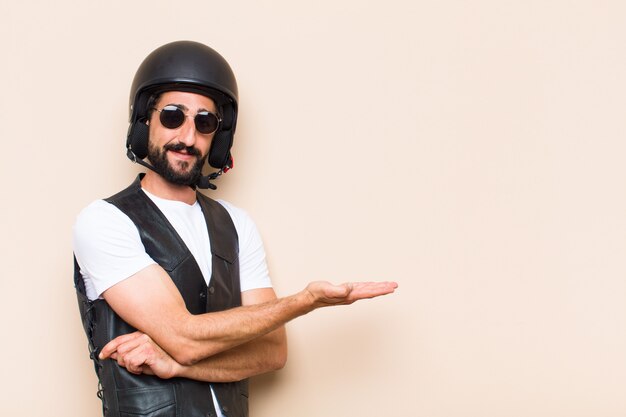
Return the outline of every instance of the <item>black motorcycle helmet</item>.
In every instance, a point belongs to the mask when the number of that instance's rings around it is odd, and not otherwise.
[[[146,123],[149,112],[148,108],[151,97],[167,91],[182,91],[202,94],[212,99],[222,120],[219,128],[214,137],[209,151],[208,162],[213,167],[224,171],[232,167],[231,149],[235,132],[238,106],[238,91],[235,77],[227,61],[213,49],[201,43],[189,41],[177,41],[159,47],[144,59],[137,71],[132,84],[129,101],[130,109],[129,128],[126,145],[128,158],[136,162],[144,159],[148,153],[148,127]]]

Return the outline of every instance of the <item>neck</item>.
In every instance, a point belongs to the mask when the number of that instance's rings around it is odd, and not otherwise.
[[[150,193],[158,197],[169,200],[180,201],[190,205],[194,204],[196,200],[196,192],[191,187],[184,185],[179,185],[169,182],[158,174],[152,171],[148,171],[143,178],[141,182],[142,187]]]

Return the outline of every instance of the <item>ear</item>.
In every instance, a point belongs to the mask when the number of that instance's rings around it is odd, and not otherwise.
[[[218,169],[224,168],[230,160],[230,149],[232,145],[232,131],[223,131],[219,130],[215,135],[211,144],[208,161],[211,166]]]
[[[126,145],[130,149],[137,159],[144,159],[148,154],[148,148],[149,126],[145,123],[141,121],[137,121],[129,126]]]

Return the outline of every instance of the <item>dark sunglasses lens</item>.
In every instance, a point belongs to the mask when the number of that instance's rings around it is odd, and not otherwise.
[[[173,106],[165,106],[160,113],[160,121],[163,126],[170,129],[174,129],[179,127],[184,123],[185,115],[181,109],[177,107]]]
[[[216,131],[218,127],[219,121],[216,115],[210,112],[201,112],[196,115],[195,120],[196,129],[200,132],[204,134],[208,134],[212,133]]]

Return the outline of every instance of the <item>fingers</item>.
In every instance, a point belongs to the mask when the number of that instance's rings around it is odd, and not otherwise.
[[[110,358],[117,361],[118,365],[122,366],[129,372],[135,374],[142,374],[155,375],[161,378],[166,379],[176,376],[177,368],[178,364],[147,335],[141,333],[141,335],[118,346],[117,351],[111,354]]]
[[[358,300],[377,297],[394,292],[398,285],[396,282],[350,282],[339,285],[335,285],[325,282],[312,282],[307,288],[316,301],[318,307],[322,306],[350,304]]]
[[[107,344],[102,350],[100,357],[104,359],[108,358],[116,361],[119,366],[126,368],[127,371],[134,374],[144,374],[155,375],[166,379],[175,376],[176,368],[177,363],[165,352],[147,335],[139,331],[133,333],[117,337]]]
[[[99,355],[99,359],[106,359],[110,357],[112,353],[117,351],[125,345],[136,343],[136,339],[146,335],[144,333],[137,331],[129,334],[119,336],[112,340],[103,347]]]
[[[107,358],[117,361],[118,365],[124,367],[130,372],[134,374],[139,374],[144,373],[155,356],[156,352],[156,347],[149,336],[139,331],[118,337],[107,344],[100,354],[101,358]]]
[[[124,365],[119,364],[125,367],[128,371],[134,374],[139,374],[143,373],[143,369],[145,364],[152,358],[153,351],[149,349],[149,345],[145,344],[132,350],[123,356],[124,360]]]
[[[394,282],[360,282],[358,283],[353,283],[351,292],[347,298],[351,301],[356,301],[362,299],[374,298],[380,296],[393,293],[398,286],[398,284]]]
[[[98,356],[101,359],[108,359],[114,352],[118,352],[124,354],[135,348],[146,341],[150,340],[150,337],[146,334],[139,331],[134,332],[119,336],[112,340],[103,347]]]

